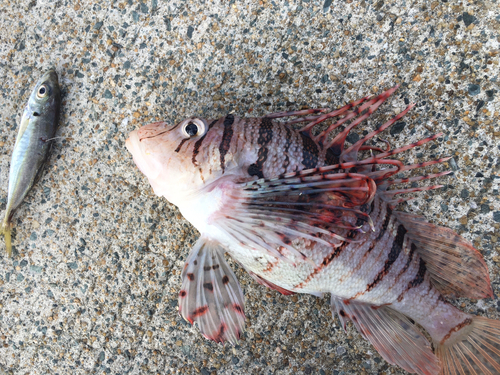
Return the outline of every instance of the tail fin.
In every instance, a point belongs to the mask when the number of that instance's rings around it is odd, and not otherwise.
[[[466,375],[464,374],[477,375],[481,374],[488,375],[500,374],[500,321],[488,319],[483,317],[473,317],[471,324],[463,329],[464,333],[457,333],[457,337],[451,337],[444,343],[435,343],[436,349],[436,354],[440,360],[442,365],[442,370],[440,375]]]
[[[11,258],[12,254],[11,235],[10,222],[6,221],[4,221],[1,226],[0,230],[0,234],[3,234],[5,239],[6,249],[6,251],[9,258],[10,256]]]

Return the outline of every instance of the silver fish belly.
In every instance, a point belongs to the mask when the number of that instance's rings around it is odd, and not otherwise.
[[[179,295],[179,313],[191,323],[196,323],[204,337],[219,342],[236,343],[244,326],[244,297],[236,277],[224,259],[226,252],[259,283],[284,294],[307,293],[319,296],[330,292],[332,311],[337,313],[344,327],[349,320],[388,362],[417,374],[500,374],[500,322],[462,312],[446,301],[446,297],[486,298],[493,296],[486,264],[479,251],[452,230],[429,223],[423,217],[396,211],[395,206],[409,198],[398,198],[399,194],[435,189],[441,185],[394,190],[393,186],[441,177],[448,171],[405,178],[399,176],[404,172],[446,162],[448,157],[407,166],[393,156],[440,138],[441,133],[396,149],[372,145],[371,140],[405,115],[413,105],[350,146],[344,144],[348,134],[379,107],[398,87],[372,98],[366,97],[333,111],[329,109],[313,109],[269,114],[263,118],[243,119],[232,115],[216,120],[191,117],[173,126],[160,122],[147,125],[131,133],[126,145],[140,170],[146,175],[156,194],[164,197],[179,207],[180,212],[200,231],[201,236],[189,254],[182,275],[182,285]],[[316,131],[315,126],[330,118],[335,120],[325,129]],[[431,337],[434,350],[416,323],[421,325]],[[307,123],[296,131],[292,124]],[[275,119],[297,117],[281,123]]]
[[[11,159],[8,190],[8,199],[4,218],[0,231],[5,237],[7,255],[12,256],[11,237],[10,231],[12,216],[32,187],[41,171],[50,150],[51,140],[54,136],[57,128],[60,110],[61,98],[58,77],[55,71],[51,69],[42,76],[36,84],[30,96],[22,116]]]

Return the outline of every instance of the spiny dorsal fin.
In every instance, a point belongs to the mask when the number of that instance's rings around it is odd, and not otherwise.
[[[401,212],[393,212],[407,230],[407,235],[416,246],[420,256],[425,262],[427,268],[431,274],[431,279],[436,288],[443,294],[479,299],[493,296],[487,266],[481,254],[467,241],[450,229],[438,226],[427,222],[424,217]]]
[[[387,306],[376,306],[350,300],[344,300],[332,295],[331,300],[332,313],[336,311],[345,329],[347,320],[351,320],[360,334],[370,342],[388,363],[398,365],[411,373],[431,375],[438,375],[440,368],[439,361],[433,353],[427,340],[413,323],[405,316]]]
[[[182,275],[182,288],[179,294],[179,312],[181,316],[192,324],[197,321],[201,333],[208,339],[218,342],[228,341],[235,345],[244,327],[245,320],[244,309],[244,297],[236,277],[224,258],[224,250],[217,242],[201,237],[194,246],[186,262]]]

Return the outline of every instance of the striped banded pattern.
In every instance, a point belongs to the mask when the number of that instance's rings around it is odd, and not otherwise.
[[[365,227],[365,233],[353,230],[347,232],[346,236],[359,242],[352,243],[344,242],[338,247],[325,251],[322,261],[307,274],[300,283],[296,284],[291,290],[298,292],[328,288],[334,294],[350,299],[379,304],[391,303],[398,299],[403,300],[406,292],[411,289],[420,287],[428,275],[425,265],[416,252],[415,246],[408,240],[404,226],[397,221],[390,207],[377,197],[372,204],[370,215],[375,223],[375,232],[371,232]],[[264,276],[274,280],[272,272],[283,272],[284,265],[280,265],[277,270],[274,266]],[[317,247],[309,251],[318,251]],[[325,280],[331,281],[325,286]]]

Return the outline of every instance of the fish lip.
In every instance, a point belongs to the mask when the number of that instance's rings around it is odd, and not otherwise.
[[[48,82],[58,85],[59,84],[58,80],[58,76],[54,68],[51,68],[45,72],[42,76],[39,81],[39,83]]]

